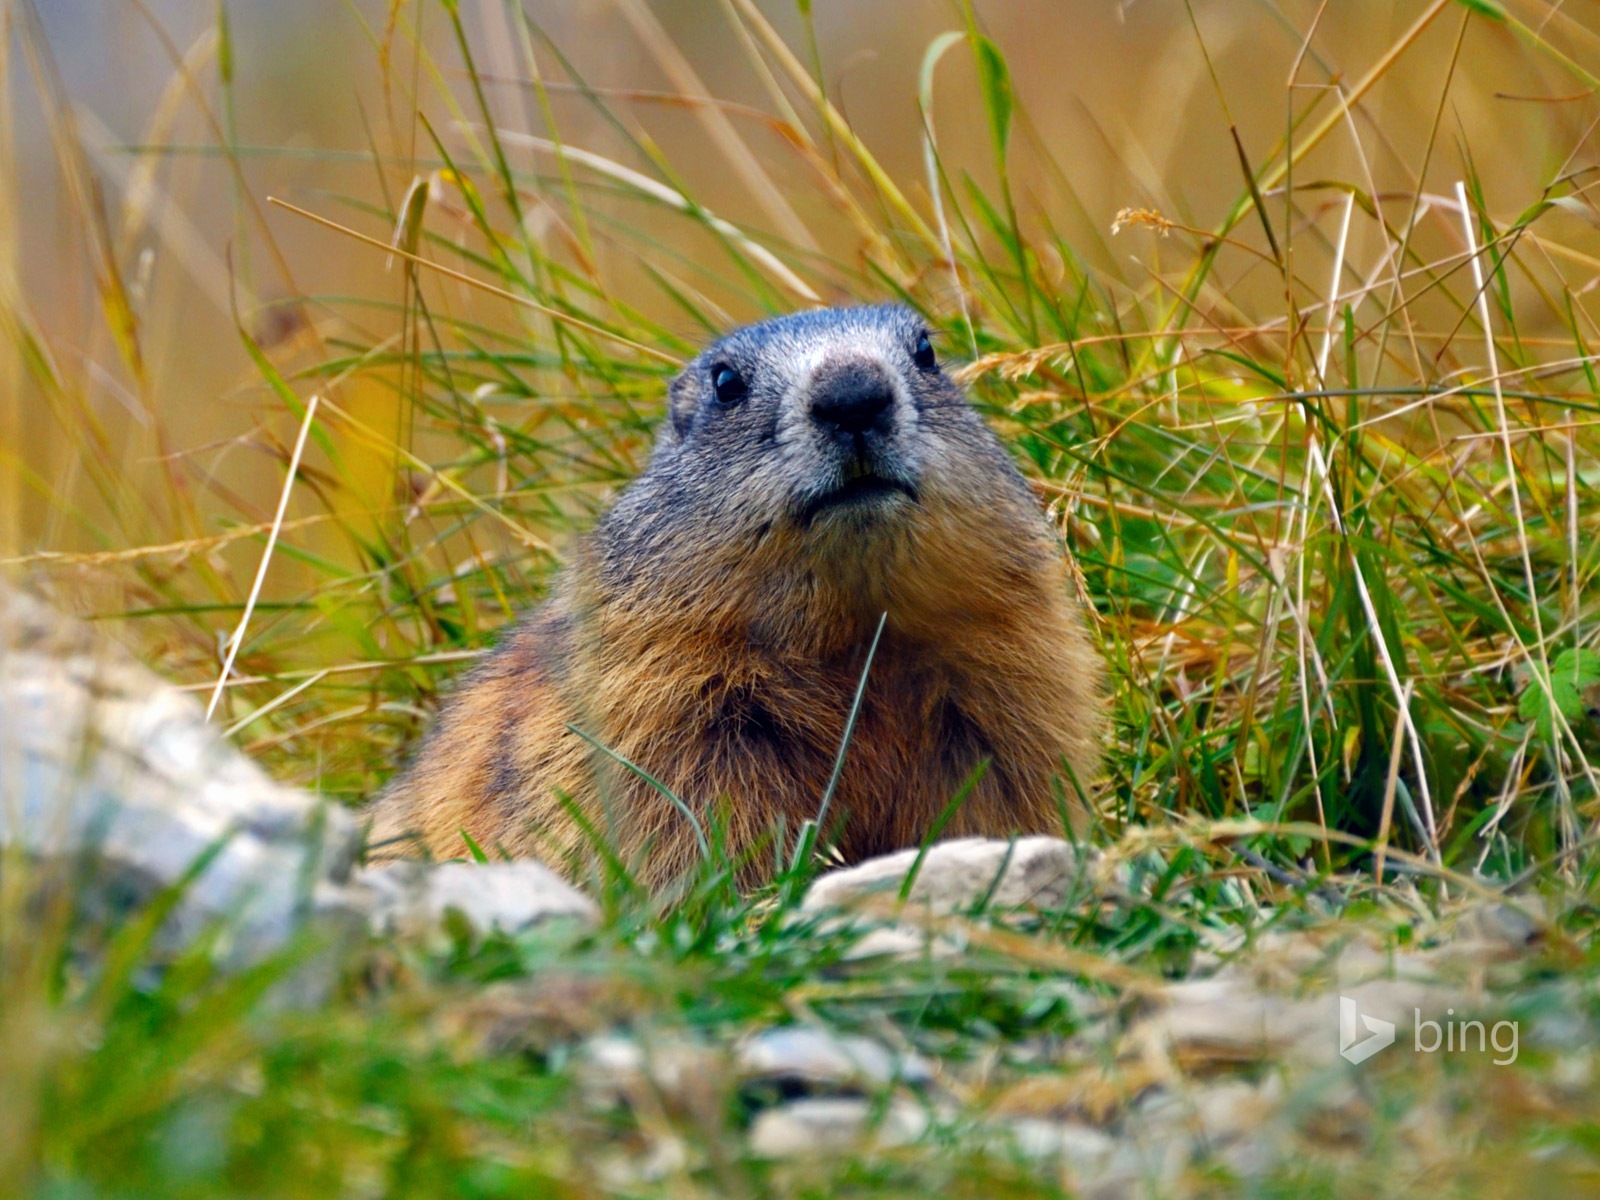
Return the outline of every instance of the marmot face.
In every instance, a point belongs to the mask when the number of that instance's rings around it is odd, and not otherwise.
[[[670,421],[662,433],[651,473],[671,476],[699,511],[717,511],[721,519],[708,524],[724,533],[799,532],[820,551],[846,540],[857,549],[895,534],[927,492],[943,490],[954,482],[939,467],[959,464],[989,438],[956,385],[941,372],[925,323],[908,308],[889,305],[803,313],[744,328],[716,343],[692,361],[671,387]]]

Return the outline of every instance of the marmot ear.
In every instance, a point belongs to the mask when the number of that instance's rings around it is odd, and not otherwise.
[[[672,427],[677,436],[683,437],[690,427],[699,398],[692,369],[683,372],[675,378],[669,388],[668,399],[668,411]]]

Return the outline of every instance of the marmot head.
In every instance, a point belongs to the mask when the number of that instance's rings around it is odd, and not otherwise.
[[[1001,507],[1033,508],[1026,487],[1002,446],[970,407],[960,386],[943,373],[926,323],[909,307],[886,305],[809,311],[742,328],[714,343],[689,363],[670,388],[668,421],[663,422],[649,467],[605,519],[600,551],[609,578],[627,586],[663,556],[698,562],[701,587],[754,585],[746,572],[767,570],[821,587],[826,579],[858,593],[893,563],[898,571],[935,558],[934,531],[964,550],[990,536]]]
[[[670,389],[669,419],[662,428],[651,473],[668,473],[714,507],[736,507],[744,521],[823,529],[845,524],[861,533],[904,516],[928,487],[938,488],[940,466],[971,453],[975,440],[989,447],[993,441],[967,404],[960,388],[942,372],[928,327],[915,312],[898,304],[805,312],[742,328],[713,344],[687,365]]]

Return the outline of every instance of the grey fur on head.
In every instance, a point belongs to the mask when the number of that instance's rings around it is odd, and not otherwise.
[[[991,503],[996,471],[1013,481],[1019,499],[1025,499],[1025,485],[998,441],[972,410],[961,387],[941,371],[928,340],[930,330],[919,315],[903,305],[886,305],[808,311],[740,328],[708,347],[686,366],[670,387],[668,420],[663,422],[648,468],[608,514],[605,541],[633,567],[661,538],[671,536],[675,511],[696,512],[694,535],[730,543],[756,541],[780,524],[808,529],[820,551],[845,535],[857,555],[876,538],[892,538],[912,505],[933,500],[959,505],[979,478]]]

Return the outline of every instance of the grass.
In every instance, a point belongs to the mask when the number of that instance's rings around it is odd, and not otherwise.
[[[1514,990],[1531,1009],[1560,981],[1594,984],[1595,780],[1593,577],[1597,561],[1592,205],[1581,147],[1516,184],[1533,203],[1504,212],[1505,182],[1451,108],[1466,46],[1518,47],[1556,94],[1593,88],[1593,35],[1571,15],[1536,24],[1521,5],[1428,4],[1350,84],[1283,90],[1281,142],[1247,144],[1234,125],[1236,202],[1219,217],[1141,207],[1119,215],[1111,246],[1145,263],[1134,283],[1096,266],[1058,231],[1065,212],[1013,181],[1019,160],[1063,180],[997,45],[968,8],[923,60],[924,179],[896,177],[836,104],[805,4],[790,42],[747,0],[721,8],[766,104],[724,105],[683,60],[671,95],[621,95],[589,84],[532,15],[506,10],[527,130],[498,118],[510,107],[458,7],[429,0],[364,28],[381,75],[368,188],[293,200],[336,252],[388,257],[402,293],[294,296],[270,309],[248,305],[291,210],[266,223],[234,128],[231,30],[220,20],[193,103],[231,174],[239,337],[257,373],[242,447],[274,467],[266,487],[242,488],[158,419],[159,467],[130,489],[100,408],[0,261],[0,384],[48,402],[74,447],[75,482],[51,484],[7,452],[8,498],[47,509],[53,539],[7,560],[88,610],[195,693],[217,696],[217,719],[273,774],[355,804],[385,778],[453,675],[547,587],[569,541],[641,465],[673,366],[716,330],[809,301],[899,298],[924,310],[1072,548],[1114,678],[1116,734],[1087,835],[1127,864],[1132,884],[1104,905],[1051,914],[1018,939],[979,923],[958,963],[845,965],[848,938],[791,919],[806,861],[764,893],[740,896],[716,858],[676,896],[650,899],[619,870],[600,887],[606,921],[595,934],[363,949],[325,1007],[283,1012],[269,998],[289,960],[224,978],[197,953],[158,972],[106,973],[69,931],[40,939],[15,903],[0,910],[0,1084],[0,1192],[46,1196],[418,1194],[1052,1194],[1065,1185],[992,1149],[966,1114],[941,1118],[929,1145],[789,1167],[753,1161],[737,1147],[761,1100],[726,1082],[693,1112],[584,1102],[576,1040],[614,1026],[725,1045],[753,1026],[797,1020],[870,1033],[955,1065],[998,1056],[997,1080],[1029,1075],[1040,1039],[1069,1041],[1083,1016],[1075,991],[1132,997],[1130,980],[1183,973],[1209,937],[1340,919],[1406,936],[1467,896],[1539,894],[1552,914],[1550,946]],[[1442,1187],[1504,1191],[1527,1156],[1592,1162],[1596,1109],[1554,1087],[1555,1057],[1531,1051],[1514,1087],[1471,1070],[1384,1082],[1373,1104],[1402,1115],[1423,1086],[1458,1096],[1470,1143]],[[1456,47],[1399,189],[1318,174],[1361,106],[1431,36]],[[127,279],[142,213],[83,184],[71,210],[99,300],[98,371],[149,403],[142,311]],[[16,5],[19,60],[0,59],[0,78],[20,88],[25,60],[69,180],[94,174],[41,31]],[[737,220],[636,119],[650,105],[676,107],[737,170],[750,202]],[[1279,1183],[1284,1194],[1407,1191],[1378,1144],[1362,1162],[1330,1152]],[[978,116],[989,147],[976,163],[946,157],[934,82],[963,55],[971,71],[958,105]],[[509,1054],[482,1045],[486,985],[521,980],[536,1015]],[[596,1164],[678,1138],[689,1163],[659,1181],[601,1186]],[[15,186],[0,196],[0,243],[27,219]],[[1252,82],[1211,75],[1224,120]],[[615,155],[568,143],[569,127],[605,131]],[[648,25],[642,43],[663,64],[682,53]],[[184,155],[155,135],[135,167]],[[1378,132],[1361,132],[1363,153],[1400,153]],[[971,1092],[973,1112],[998,1103],[999,1085]]]

